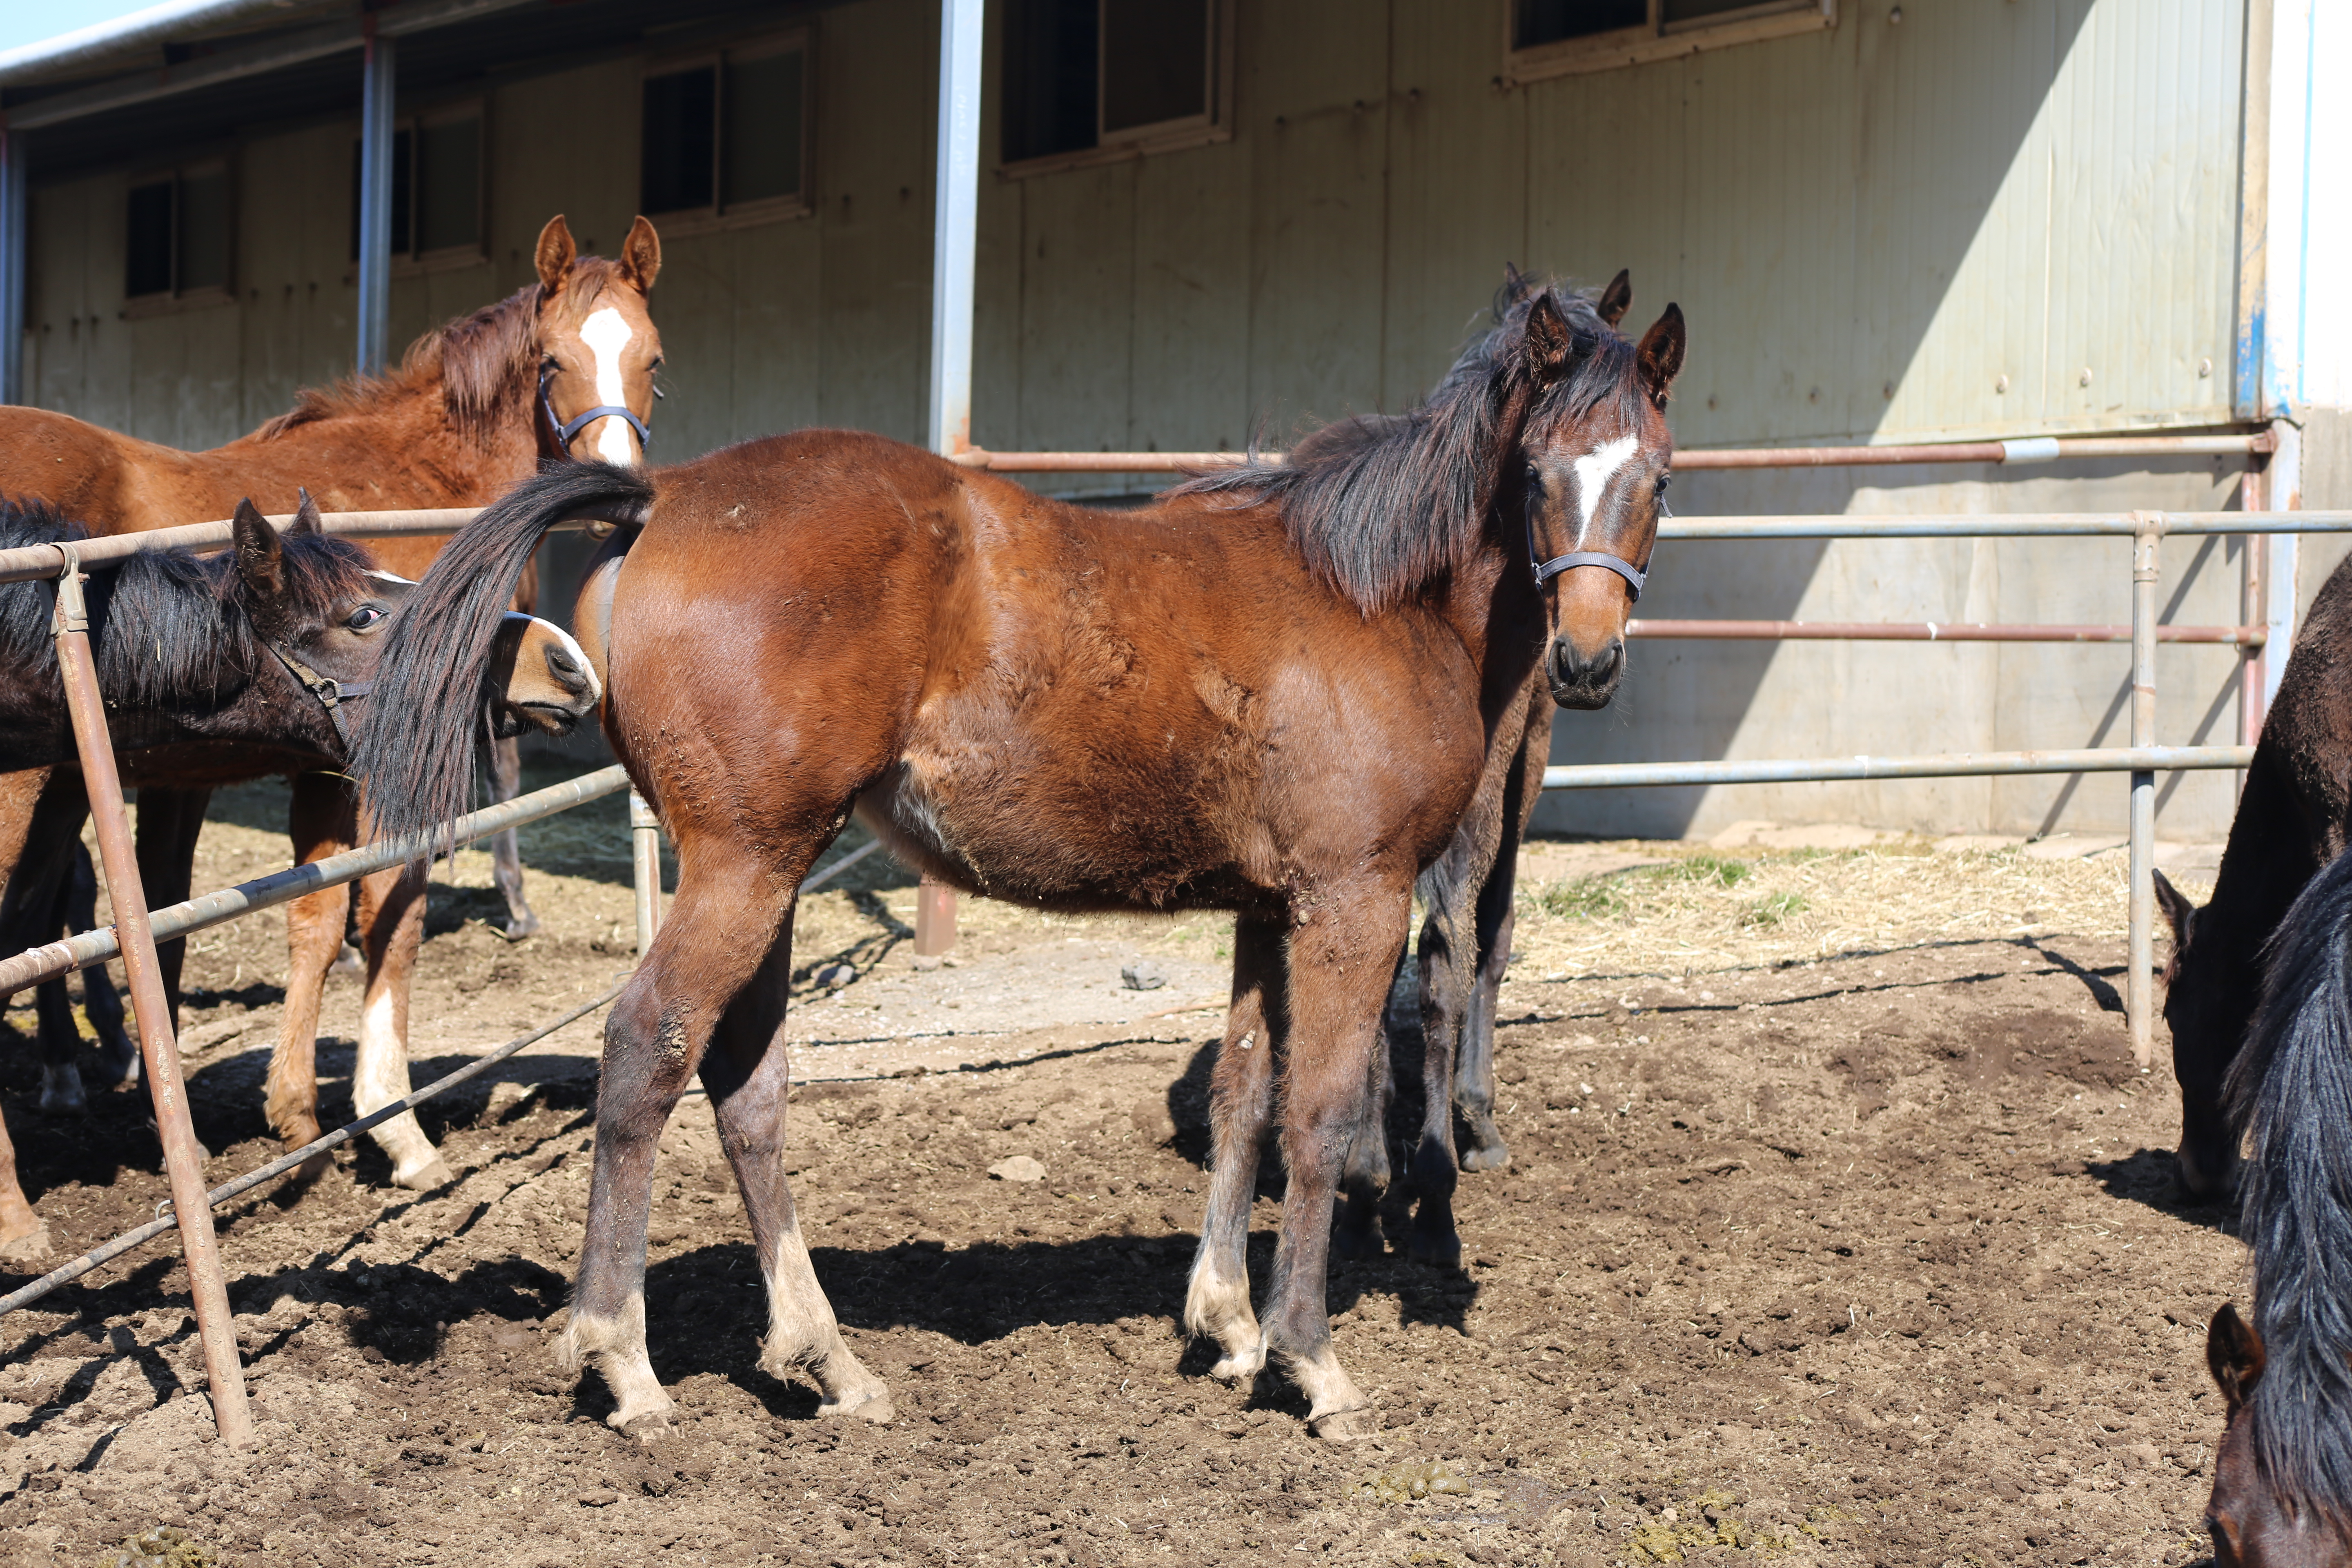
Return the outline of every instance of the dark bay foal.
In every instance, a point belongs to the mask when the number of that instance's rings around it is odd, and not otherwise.
[[[2200,1200],[2227,1198],[2234,1188],[2243,1124],[2228,1110],[2221,1088],[2253,1017],[2261,984],[2262,952],[2309,879],[2345,851],[2352,824],[2352,562],[2346,562],[2324,584],[2296,639],[2248,771],[2210,903],[2199,909],[2158,872],[2155,891],[2175,935],[2164,1005],[2183,1102],[2183,1125],[2176,1165],[2182,1188]]]
[[[1216,475],[1125,513],[1066,506],[880,437],[818,430],[749,443],[650,474],[592,466],[528,480],[453,540],[393,634],[356,767],[385,832],[417,832],[471,792],[470,689],[493,616],[547,528],[570,516],[601,516],[643,530],[611,582],[605,731],[676,843],[681,873],[673,912],[607,1024],[586,1238],[563,1352],[604,1373],[624,1428],[661,1430],[671,1408],[647,1358],[643,1280],[656,1139],[698,1070],[746,1201],[772,1314],[762,1365],[811,1373],[830,1413],[887,1417],[889,1393],[847,1350],[811,1267],[784,1178],[785,1014],[793,899],[808,867],[854,812],[904,861],[972,892],[1056,909],[1228,909],[1237,915],[1235,993],[1213,1092],[1215,1173],[1185,1321],[1219,1341],[1226,1376],[1251,1378],[1271,1360],[1303,1389],[1318,1435],[1368,1436],[1378,1420],[1334,1354],[1323,1298],[1333,1197],[1365,1100],[1381,1015],[1421,871],[1445,851],[1465,815],[1499,810],[1534,683],[1570,701],[1602,699],[1622,668],[1622,633],[1671,452],[1663,411],[1685,344],[1673,308],[1636,347],[1575,296],[1515,279],[1496,321],[1414,415],[1340,433],[1305,460]],[[1269,1075],[1279,1075],[1286,1214],[1263,1325],[1253,1310],[1243,1245]]]

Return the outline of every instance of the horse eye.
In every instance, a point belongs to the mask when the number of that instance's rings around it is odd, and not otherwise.
[[[1659,496],[1663,496],[1670,486],[1673,475],[1667,474],[1660,476],[1656,483],[1656,492]]]
[[[361,605],[347,618],[344,624],[347,628],[355,632],[367,630],[385,618],[385,612],[374,604]]]

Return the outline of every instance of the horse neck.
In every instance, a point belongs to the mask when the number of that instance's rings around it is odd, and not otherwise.
[[[438,377],[384,392],[358,405],[291,426],[272,437],[252,435],[215,451],[289,474],[311,488],[327,510],[360,510],[384,507],[486,504],[509,486],[534,472],[539,457],[534,403],[527,396],[510,399],[506,415],[484,440],[461,432],[446,411]],[[383,466],[355,470],[354,459],[365,452]]]

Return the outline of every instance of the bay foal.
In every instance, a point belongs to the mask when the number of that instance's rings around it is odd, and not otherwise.
[[[1636,348],[1575,296],[1515,279],[1497,320],[1412,416],[1342,428],[1291,462],[1203,479],[1134,512],[1070,507],[878,436],[818,430],[751,442],[651,474],[586,465],[528,480],[461,532],[427,574],[389,645],[355,767],[383,831],[413,834],[448,814],[471,790],[471,691],[488,628],[544,530],[568,516],[600,516],[643,529],[611,585],[605,731],[674,840],[681,870],[674,910],[607,1022],[587,1231],[562,1355],[598,1367],[615,1394],[614,1426],[657,1432],[672,1408],[648,1361],[642,1280],[656,1136],[698,1069],[747,1205],[772,1314],[762,1365],[810,1372],[830,1413],[887,1418],[889,1392],[844,1345],[798,1230],[784,1173],[784,1016],[796,888],[853,812],[905,862],[982,895],[1064,910],[1228,909],[1237,915],[1234,994],[1215,1094],[1213,1190],[1188,1296],[1186,1322],[1218,1341],[1225,1376],[1251,1378],[1271,1360],[1306,1392],[1318,1435],[1365,1436],[1378,1419],[1334,1353],[1323,1298],[1334,1191],[1358,1120],[1417,874],[1445,850],[1465,814],[1500,795],[1517,747],[1495,744],[1542,678],[1556,697],[1596,698],[1622,669],[1622,630],[1671,449],[1662,410],[1683,353],[1682,317],[1672,308]],[[1264,1324],[1254,1314],[1242,1246],[1265,1081],[1278,1059],[1287,1196]]]

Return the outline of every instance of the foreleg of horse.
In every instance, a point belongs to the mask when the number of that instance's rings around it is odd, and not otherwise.
[[[530,936],[541,930],[541,923],[525,899],[517,831],[509,827],[490,840],[494,881],[510,911],[505,933],[513,940]],[[518,740],[510,737],[497,741],[492,747],[491,791],[498,803],[511,800],[520,793],[521,772]]]
[[[1278,921],[1244,915],[1236,923],[1233,998],[1211,1082],[1211,1189],[1188,1287],[1183,1320],[1188,1332],[1214,1340],[1223,1352],[1212,1373],[1227,1380],[1252,1380],[1265,1363],[1265,1343],[1252,1306],[1246,1262],[1246,1244],[1260,1147],[1270,1118],[1275,1055],[1279,1044],[1285,962],[1283,925]]]
[[[37,1029],[45,1049],[39,1107],[46,1115],[79,1115],[88,1110],[87,1099],[80,1070],[83,1053],[73,1019],[70,995],[64,976],[39,983],[35,991]],[[54,879],[53,915],[43,925],[39,939],[46,942],[71,931],[73,892],[70,864]],[[78,837],[71,844],[71,858],[87,861],[87,851]]]
[[[1370,1066],[1364,1111],[1351,1139],[1341,1181],[1342,1200],[1335,1221],[1332,1243],[1334,1255],[1344,1259],[1380,1257],[1384,1247],[1378,1226],[1378,1207],[1391,1177],[1387,1135],[1387,1115],[1393,1094],[1392,1046],[1385,1026],[1387,1011],[1384,1004],[1382,1036]],[[1392,994],[1402,973],[1404,960],[1402,948],[1389,993]]]
[[[266,1112],[271,1128],[289,1148],[299,1148],[320,1136],[315,1054],[320,1013],[327,975],[340,955],[352,898],[349,885],[338,885],[292,901],[288,916],[289,966],[279,1036],[268,1070]],[[308,773],[294,779],[289,825],[297,863],[306,864],[352,847],[357,837],[356,812],[348,785],[338,776]],[[303,1178],[316,1178],[331,1166],[331,1157],[322,1153],[303,1166]]]
[[[26,1264],[45,1258],[52,1251],[51,1240],[43,1221],[25,1196],[18,1180],[13,1142],[5,1128],[5,1120],[0,1120],[0,1260]]]
[[[70,882],[73,859],[83,852],[79,836],[88,810],[78,770],[12,773],[0,780],[0,848],[11,844],[5,890],[0,892],[0,952],[14,953],[58,939],[72,907]],[[87,1108],[79,1066],[85,1051],[73,1022],[67,984],[60,978],[37,987],[35,1001],[43,1066],[40,1108],[47,1113],[75,1113]]]
[[[354,1110],[363,1116],[409,1094],[411,1087],[407,1047],[410,992],[423,933],[425,907],[425,869],[420,863],[362,879],[358,890],[358,921],[367,972],[352,1086]],[[428,1191],[454,1180],[453,1173],[412,1113],[405,1111],[372,1129],[369,1134],[394,1161],[396,1185]]]
[[[1410,885],[1339,889],[1317,902],[1314,921],[1293,934],[1288,957],[1288,1029],[1284,1072],[1282,1149],[1287,1174],[1283,1219],[1264,1316],[1265,1352],[1310,1400],[1309,1430],[1328,1439],[1360,1438],[1377,1433],[1377,1416],[1337,1359],[1331,1342],[1326,1300],[1329,1236],[1338,1180],[1360,1116],[1390,977],[1410,921]]]
[[[97,1040],[100,1082],[110,1085],[136,1082],[142,1065],[137,1047],[127,1030],[124,1004],[114,985],[110,964],[100,964],[81,971],[83,1012]],[[66,929],[72,933],[96,929],[96,874],[89,849],[77,838],[74,842],[66,908]]]
[[[822,1389],[821,1415],[853,1415],[877,1423],[890,1420],[895,1410],[885,1382],[861,1364],[842,1339],[834,1311],[815,1277],[784,1173],[788,1057],[783,1027],[790,972],[791,932],[789,917],[764,964],[724,1014],[700,1068],[701,1078],[711,1098],[720,1139],[740,1185],[768,1297],[770,1329],[762,1346],[761,1367],[781,1380],[802,1368]]]
[[[609,1424],[647,1437],[666,1428],[672,1404],[653,1372],[646,1349],[644,1297],[647,1220],[658,1135],[701,1060],[719,1019],[753,975],[767,964],[800,874],[814,858],[818,839],[782,879],[743,862],[696,867],[682,881],[669,917],[608,1017],[599,1084],[588,1218],[569,1321],[556,1346],[560,1363],[572,1372],[593,1361],[616,1399]]]
[[[1508,1164],[1509,1152],[1494,1117],[1495,1089],[1494,1033],[1501,984],[1508,964],[1515,923],[1515,900],[1518,849],[1541,792],[1541,773],[1548,761],[1553,705],[1547,690],[1538,690],[1512,774],[1506,784],[1501,818],[1501,834],[1476,904],[1477,972],[1454,1079],[1453,1101],[1465,1121],[1468,1140],[1459,1155],[1460,1169],[1472,1172],[1501,1168]]]
[[[1418,1202],[1408,1246],[1413,1260],[1449,1269],[1459,1265],[1461,1247],[1451,1205],[1458,1177],[1453,1127],[1452,1089],[1457,1044],[1469,1014],[1475,974],[1474,914],[1476,886],[1465,878],[1442,874],[1450,865],[1423,881],[1429,911],[1422,930],[1418,952],[1423,1038],[1423,1122],[1411,1159],[1410,1172]],[[1447,862],[1463,857],[1460,839]]]
[[[136,858],[143,889],[151,910],[184,901],[190,895],[196,847],[211,791],[207,788],[192,789],[142,787],[139,793]],[[185,957],[186,939],[177,938],[156,943],[158,963],[173,1027],[176,1033],[180,997],[180,982]]]

